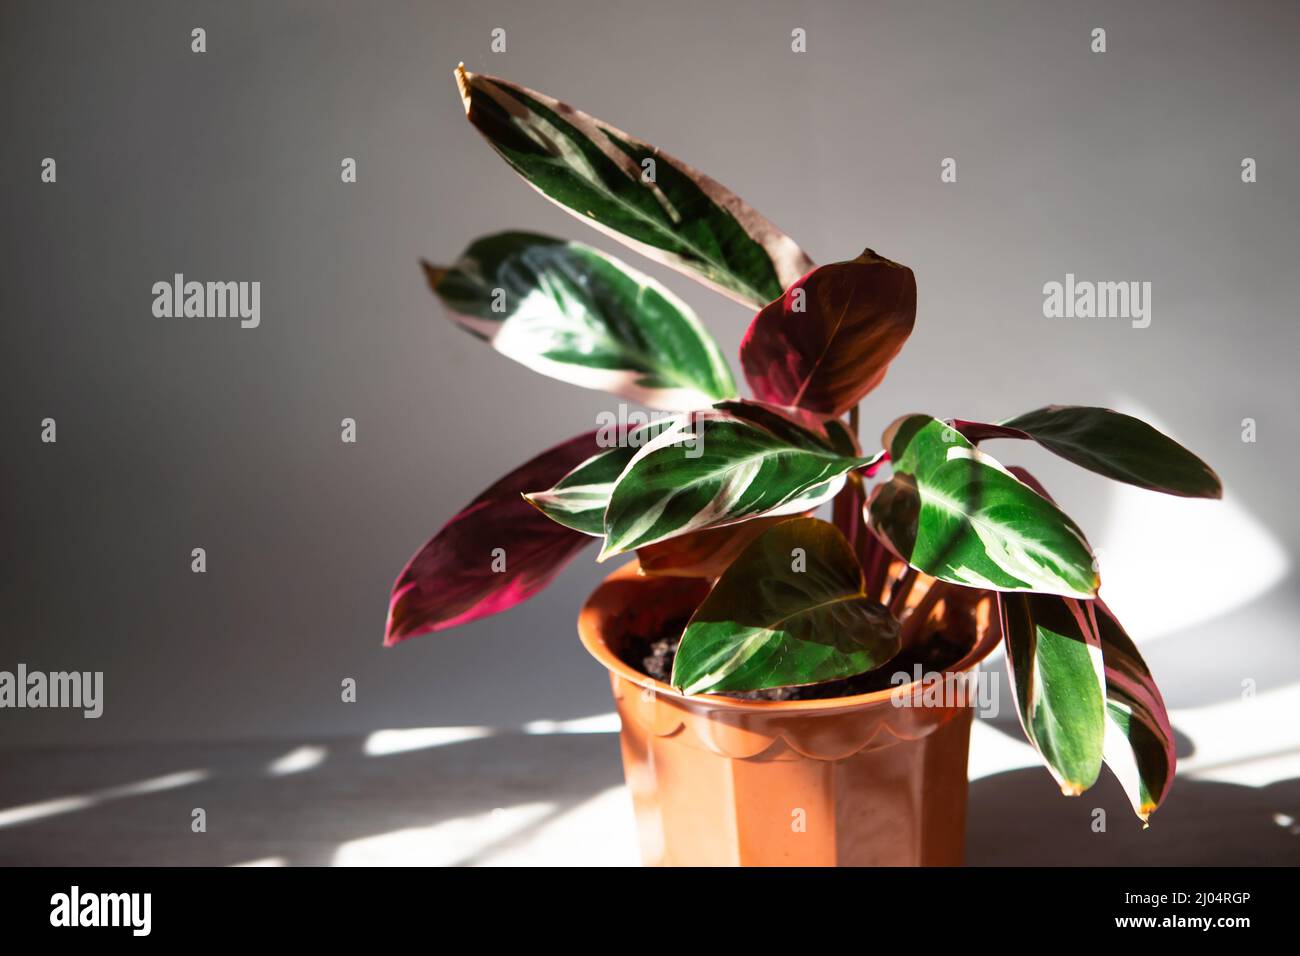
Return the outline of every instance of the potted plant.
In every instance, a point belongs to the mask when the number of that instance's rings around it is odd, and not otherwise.
[[[756,310],[739,355],[752,398],[740,399],[727,363],[689,307],[654,280],[599,250],[574,242],[515,231],[481,238],[448,268],[425,265],[428,282],[454,321],[502,353],[548,376],[633,400],[661,413],[582,434],[520,465],[464,508],[411,559],[393,587],[386,644],[508,610],[542,589],[586,544],[599,543],[599,560],[636,554],[590,598],[578,621],[582,642],[610,672],[645,859],[655,863],[950,864],[962,861],[970,695],[934,694],[929,677],[968,675],[1001,640],[1022,727],[1065,794],[1079,794],[1096,782],[1103,761],[1117,773],[1143,823],[1167,793],[1176,767],[1172,733],[1159,691],[1135,646],[1099,597],[1097,563],[1083,533],[1028,472],[1000,464],[981,447],[992,438],[1030,441],[1101,476],[1178,496],[1220,497],[1220,481],[1206,463],[1146,423],[1105,408],[1050,406],[993,424],[907,413],[886,426],[879,450],[859,444],[857,405],[881,380],[914,326],[917,289],[912,271],[869,250],[847,261],[817,267],[790,238],[716,181],[649,145],[553,98],[461,67],[455,73],[469,120],[513,169],[538,191],[604,233]],[[831,522],[813,516],[829,503]]]

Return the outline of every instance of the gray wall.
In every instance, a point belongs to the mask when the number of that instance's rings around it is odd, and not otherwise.
[[[164,738],[325,735],[386,727],[566,719],[609,709],[607,682],[574,638],[575,608],[603,572],[581,559],[545,594],[517,611],[386,651],[380,645],[388,588],[406,558],[463,503],[512,465],[587,427],[612,400],[535,376],[443,322],[415,264],[420,256],[450,260],[475,236],[512,226],[613,246],[518,183],[465,122],[450,74],[459,59],[578,104],[713,173],[797,238],[819,262],[851,257],[867,245],[916,269],[921,299],[915,336],[863,413],[871,433],[905,410],[975,418],[1007,415],[1050,402],[1142,406],[1218,468],[1237,503],[1293,554],[1300,542],[1293,476],[1297,473],[1297,152],[1298,6],[1293,3],[805,3],[589,2],[585,3],[6,3],[0,10],[3,192],[3,577],[0,666],[105,671],[107,708],[98,722],[58,712],[0,712],[2,745]],[[1225,632],[1264,683],[1297,679],[1290,641],[1297,593],[1290,577],[1257,602],[1268,614],[1206,621],[1181,647],[1161,640],[1157,670],[1174,707],[1233,693],[1242,671],[1221,668]],[[152,317],[150,286],[173,275],[262,282],[262,325]],[[1041,286],[1064,277],[1153,282],[1153,325],[1043,318]],[[1029,452],[1022,454],[1088,529],[1106,522],[1106,486]],[[654,266],[645,266],[696,306],[730,355],[749,320],[744,310]],[[343,156],[358,159],[359,183],[339,183]],[[492,27],[508,29],[508,53],[488,52]],[[1240,182],[1241,157],[1258,159],[1260,182]],[[339,442],[342,417],[358,420],[359,444]],[[1091,27],[1108,29],[1108,53],[1089,52]],[[207,548],[208,573],[190,573],[190,548]],[[958,183],[940,184],[939,161],[957,158]],[[207,28],[208,53],[190,53],[191,27]],[[809,52],[790,53],[790,29],[807,28]],[[57,158],[57,185],[38,181],[44,156]],[[339,702],[341,678],[358,680],[358,703]],[[1243,417],[1258,419],[1258,443],[1239,440]],[[58,444],[39,442],[44,417],[57,419]],[[1230,573],[1251,576],[1249,552]]]

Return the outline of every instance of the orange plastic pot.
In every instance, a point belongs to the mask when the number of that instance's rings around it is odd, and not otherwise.
[[[626,780],[633,799],[643,861],[648,865],[750,866],[961,865],[964,854],[968,747],[972,708],[961,702],[951,706],[898,706],[899,698],[919,703],[924,689],[918,684],[858,696],[808,701],[749,701],[714,695],[687,696],[625,664],[617,653],[629,635],[655,635],[664,622],[690,613],[708,591],[706,581],[641,576],[635,561],[608,577],[583,606],[577,627],[584,646],[610,673],[614,699],[622,724],[620,737]],[[934,608],[950,618],[960,614],[971,636],[971,649],[948,673],[970,673],[998,641],[996,617],[986,601],[960,608]],[[923,596],[929,581],[921,581],[909,605]]]

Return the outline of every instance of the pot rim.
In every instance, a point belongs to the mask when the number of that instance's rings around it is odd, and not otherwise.
[[[910,695],[921,686],[919,680],[869,693],[843,697],[787,701],[764,701],[744,700],[712,694],[687,695],[673,687],[633,668],[617,657],[604,641],[603,629],[598,625],[599,611],[593,605],[594,592],[583,604],[576,624],[580,640],[589,653],[611,673],[642,688],[692,707],[706,705],[712,709],[741,712],[775,714],[783,712],[792,714],[848,711],[891,702],[895,695]],[[944,670],[944,674],[968,673],[991,653],[1002,638],[995,613],[984,631],[964,656]],[[633,560],[604,578],[597,589],[612,580],[640,577],[639,561]]]

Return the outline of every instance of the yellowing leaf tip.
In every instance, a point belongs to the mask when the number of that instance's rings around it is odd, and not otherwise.
[[[425,260],[421,260],[421,266],[424,271],[426,278],[431,290],[436,292],[438,288],[448,271],[448,268],[437,266]]]
[[[1142,829],[1146,830],[1150,828],[1150,815],[1154,812],[1157,807],[1154,803],[1147,802],[1142,804],[1138,810],[1137,815],[1142,823]]]
[[[455,70],[455,76],[459,92],[467,115],[470,109],[471,96],[470,83],[472,75],[466,68],[463,62],[459,62]]]

